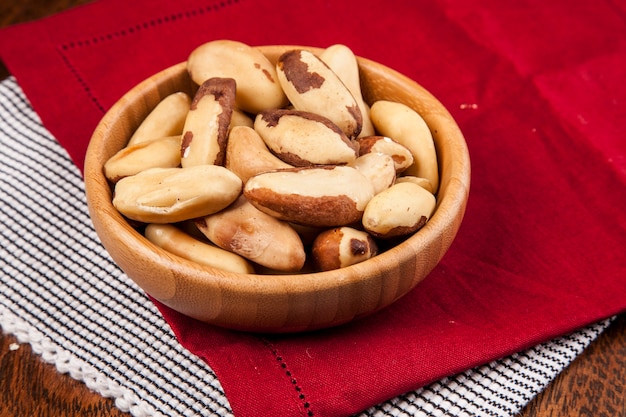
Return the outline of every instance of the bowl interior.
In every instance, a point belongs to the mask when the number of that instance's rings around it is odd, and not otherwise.
[[[191,262],[169,253],[153,245],[128,223],[112,205],[112,190],[103,173],[103,164],[114,154],[125,146],[131,134],[161,99],[178,90],[193,94],[196,87],[187,74],[185,63],[178,64],[152,76],[125,94],[107,113],[95,130],[87,151],[84,171],[88,205],[94,226],[104,246],[121,269],[147,293],[164,304],[188,316],[220,326],[246,331],[279,333],[311,330],[339,325],[367,315],[386,307],[411,290],[434,268],[449,248],[461,224],[469,192],[470,176],[469,154],[462,133],[449,113],[440,102],[420,85],[390,68],[360,57],[359,62],[364,97],[368,103],[381,99],[404,103],[420,113],[431,129],[437,151],[440,173],[440,182],[435,213],[421,230],[399,244],[364,262],[334,271],[292,275],[245,275],[226,272]],[[286,50],[297,46],[267,46],[258,48],[273,62]]]

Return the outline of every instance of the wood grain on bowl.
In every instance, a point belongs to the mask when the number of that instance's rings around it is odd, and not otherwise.
[[[451,245],[462,222],[470,186],[470,163],[468,150],[461,131],[449,113],[440,102],[416,82],[385,66],[359,57],[363,94],[368,104],[381,99],[400,102],[417,111],[427,123],[433,135],[440,169],[440,185],[435,212],[423,228],[397,245],[366,261],[335,270],[313,273],[267,275],[230,273],[182,259],[152,244],[113,207],[111,186],[103,174],[103,164],[124,146],[143,118],[165,97],[177,91],[193,94],[196,87],[188,76],[185,63],[181,63],[152,76],[131,90],[114,105],[98,126],[90,143],[85,162],[85,179],[88,203],[94,226],[104,246],[121,269],[150,295],[179,312],[203,321],[228,328],[258,332],[296,332],[336,326],[368,315],[388,306],[411,290],[433,270]],[[273,62],[292,46],[266,46],[258,48]],[[307,48],[318,53],[319,49]]]

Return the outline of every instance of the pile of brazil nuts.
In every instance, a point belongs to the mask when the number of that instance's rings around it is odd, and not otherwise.
[[[199,46],[188,56],[187,71],[198,88],[192,97],[181,91],[165,97],[147,116],[129,139],[127,146],[105,162],[104,173],[114,188],[113,201],[115,208],[141,230],[152,243],[184,258],[228,271],[243,273],[288,273],[333,270],[364,261],[419,230],[434,212],[439,181],[436,151],[431,133],[422,116],[404,104],[383,100],[365,104],[361,91],[358,60],[346,45],[332,45],[317,55],[305,48],[289,50],[280,56],[275,66],[258,49],[234,40],[215,40]]]

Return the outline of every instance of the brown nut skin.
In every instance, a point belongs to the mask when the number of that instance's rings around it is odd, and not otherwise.
[[[285,93],[296,110],[308,111],[326,117],[334,123],[351,139],[358,136],[362,128],[362,115],[358,105],[352,94],[335,73],[318,57],[312,51],[295,49],[286,52],[279,57],[276,67],[278,79]]]
[[[378,248],[374,239],[366,232],[349,227],[340,227],[324,231],[317,236],[312,245],[312,255],[314,264],[318,270],[323,271],[338,269],[364,261],[374,256],[378,253]]]
[[[230,130],[226,151],[225,167],[233,172],[245,183],[251,177],[261,173],[281,169],[293,168],[293,166],[283,161],[270,152],[263,140],[253,128],[246,126],[235,126]]]
[[[414,160],[410,150],[404,146],[390,138],[385,136],[375,135],[358,138],[359,150],[359,157],[369,153],[382,153],[391,156],[394,162],[395,168],[397,173],[403,172],[413,164]]]
[[[299,168],[263,173],[249,179],[244,188],[244,196],[260,210],[282,220],[303,225],[318,227],[332,227],[352,224],[360,220],[367,204],[375,194],[370,181],[355,169],[347,166],[326,166]]]
[[[185,122],[181,148],[181,163],[182,167],[188,167],[206,164],[223,165],[224,161],[229,129],[235,102],[236,83],[233,78],[211,78],[203,83],[195,94]]]
[[[264,267],[285,272],[297,272],[303,267],[306,257],[303,243],[294,229],[287,223],[262,212],[256,208],[241,195],[238,200],[225,209],[217,213],[197,219],[196,224],[198,228],[211,242],[224,249],[237,254]]]
[[[260,113],[255,117],[254,127],[268,147],[277,157],[289,164],[298,167],[321,165],[346,164],[354,161],[358,153],[358,145],[352,141],[330,120],[317,114],[303,111],[283,109],[272,109]]]

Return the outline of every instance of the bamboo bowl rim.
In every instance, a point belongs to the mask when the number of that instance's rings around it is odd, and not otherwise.
[[[112,206],[112,190],[103,173],[103,162],[124,146],[129,137],[127,129],[137,126],[160,99],[176,91],[193,91],[194,86],[187,73],[185,61],[174,65],[144,80],[127,92],[110,109],[96,127],[86,153],[84,175],[88,207],[94,227],[102,243],[118,266],[148,294],[160,302],[190,317],[226,328],[256,332],[280,333],[304,331],[336,326],[370,314],[390,305],[413,289],[437,265],[452,243],[462,222],[469,194],[470,178],[470,161],[468,148],[462,133],[451,115],[435,97],[419,84],[394,70],[379,63],[358,56],[365,100],[369,103],[374,97],[403,102],[421,114],[433,133],[439,162],[440,184],[435,212],[423,228],[399,244],[366,261],[333,271],[297,274],[269,275],[230,273],[182,259],[152,244]],[[271,45],[258,48],[274,61],[281,51],[291,48],[306,48],[319,53],[319,48],[290,45]]]

